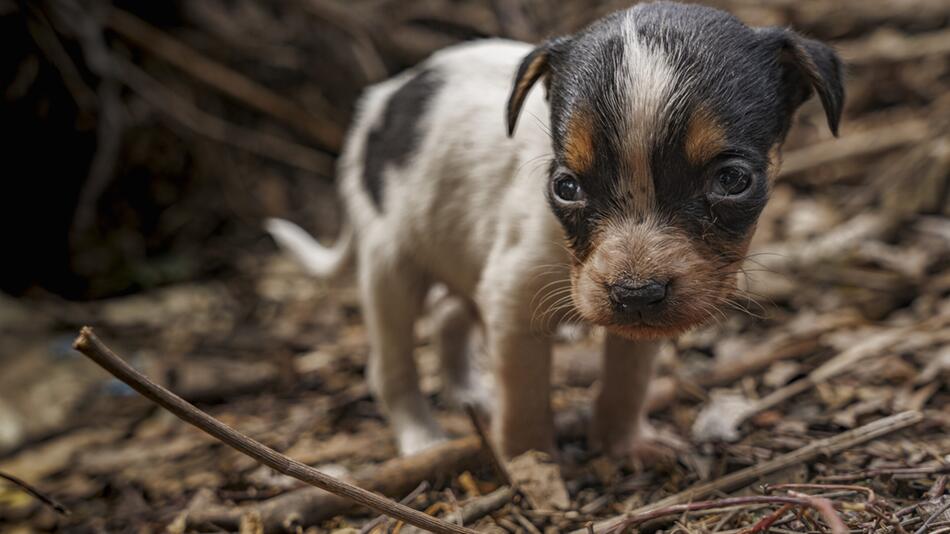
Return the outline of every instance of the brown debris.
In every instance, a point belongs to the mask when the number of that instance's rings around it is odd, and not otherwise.
[[[93,323],[133,365],[212,416],[280,453],[436,516],[446,523],[483,532],[603,532],[605,523],[670,534],[851,531],[905,534],[948,531],[948,483],[950,472],[950,160],[950,7],[945,0],[840,0],[713,0],[753,24],[787,26],[834,44],[849,62],[847,107],[839,138],[829,136],[819,105],[806,105],[791,132],[741,278],[742,295],[717,323],[688,333],[665,350],[649,398],[657,430],[684,443],[669,462],[642,468],[594,455],[584,438],[599,354],[597,330],[582,341],[557,341],[553,405],[560,418],[556,459],[520,458],[509,473],[465,414],[444,407],[429,333],[420,327],[419,354],[425,391],[436,398],[438,418],[456,438],[420,457],[396,458],[390,432],[364,384],[367,346],[353,283],[313,281],[277,252],[259,229],[263,216],[289,216],[328,238],[337,232],[338,206],[332,186],[334,155],[361,87],[403,70],[443,46],[479,36],[500,35],[533,41],[571,31],[628,2],[441,0],[269,3],[251,0],[121,4],[53,0],[31,3],[0,2],[0,20],[11,30],[9,80],[3,104],[50,130],[94,151],[82,160],[30,156],[28,168],[62,178],[72,248],[49,261],[85,281],[65,295],[90,302],[64,301],[43,279],[23,298],[0,297],[0,471],[27,482],[73,512],[63,517],[12,485],[0,483],[0,524],[14,531],[241,532],[414,532],[414,527],[360,508],[254,462],[156,408],[68,350],[79,325]],[[18,199],[25,209],[47,214],[52,195],[41,203]],[[13,122],[17,135],[33,123]]]

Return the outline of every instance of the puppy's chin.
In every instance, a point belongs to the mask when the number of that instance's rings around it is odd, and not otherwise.
[[[668,339],[675,338],[692,329],[708,322],[713,317],[710,316],[705,319],[697,322],[674,325],[611,324],[607,324],[603,325],[608,332],[619,337],[631,340],[647,340]]]
[[[718,303],[728,300],[735,292],[735,283],[721,285],[714,296],[709,290],[704,292],[679,290],[671,299],[671,303],[650,316],[632,320],[624,320],[617,317],[614,312],[608,296],[596,282],[582,275],[575,276],[572,282],[573,298],[577,312],[584,321],[603,327],[613,335],[632,340],[649,340],[675,338],[692,329],[708,324],[717,317]]]

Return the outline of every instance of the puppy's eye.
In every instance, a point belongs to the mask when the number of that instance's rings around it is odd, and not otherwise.
[[[752,182],[752,177],[750,172],[745,168],[738,166],[726,166],[719,170],[717,174],[711,191],[718,196],[727,197],[738,196],[748,190]]]
[[[573,203],[583,201],[586,196],[577,179],[573,175],[564,173],[558,176],[553,183],[553,191],[555,196],[561,201],[567,203]]]

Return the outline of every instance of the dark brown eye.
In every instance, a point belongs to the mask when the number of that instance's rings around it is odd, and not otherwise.
[[[718,171],[713,188],[713,194],[724,197],[737,196],[748,190],[752,182],[752,178],[750,172],[743,167],[735,166],[727,166]]]
[[[586,196],[577,179],[572,174],[561,174],[553,181],[553,191],[558,200],[567,203],[572,203],[584,200]]]

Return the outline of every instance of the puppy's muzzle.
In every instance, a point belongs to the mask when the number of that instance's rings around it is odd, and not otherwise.
[[[633,320],[642,317],[644,313],[654,311],[660,306],[666,298],[669,284],[665,281],[649,280],[639,281],[624,279],[608,287],[609,297],[618,318]]]

